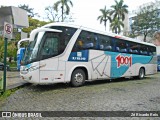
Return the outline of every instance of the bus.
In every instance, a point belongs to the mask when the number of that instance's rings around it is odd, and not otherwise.
[[[23,57],[25,49],[24,47],[21,47],[22,42],[25,42],[30,40],[27,38],[24,39],[22,39],[18,42],[17,47],[18,48],[17,55],[17,68],[18,72],[20,69],[21,61]]]
[[[81,26],[67,24],[61,23],[50,23],[40,28],[36,29],[31,32],[29,40],[29,44],[26,49],[25,52],[20,70],[20,75],[22,79],[28,82],[33,83],[39,84],[62,83],[71,83],[71,85],[76,87],[81,86],[88,80],[116,79],[122,77],[137,77],[142,80],[146,75],[155,74],[157,71],[157,64],[156,49],[155,45],[150,43],[140,42],[133,39],[115,34],[110,34],[91,29]]]

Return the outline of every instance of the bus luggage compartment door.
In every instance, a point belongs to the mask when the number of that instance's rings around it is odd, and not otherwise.
[[[58,68],[58,58],[53,58],[55,59],[51,58],[49,59],[47,59],[40,61],[40,83],[53,83],[54,81],[54,77],[55,79],[56,72]]]

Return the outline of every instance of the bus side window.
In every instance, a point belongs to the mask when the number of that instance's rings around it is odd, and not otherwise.
[[[148,53],[148,51],[147,53],[148,49],[146,45],[140,45],[140,49],[139,53],[142,55],[147,55]]]
[[[127,51],[127,45],[125,41],[118,39],[116,41],[116,52],[121,52],[126,53]]]
[[[111,38],[109,36],[99,35],[99,49],[102,50],[108,51],[112,51],[112,49]]]
[[[74,52],[78,51],[83,50],[84,43],[82,39],[80,38],[78,38],[72,50],[72,52]]]
[[[156,48],[154,47],[150,47],[152,46],[148,47],[148,55],[151,56],[155,55],[156,53]]]
[[[84,46],[85,49],[96,49],[96,40],[93,33],[89,32],[87,32]]]
[[[129,52],[129,53],[134,54],[138,54],[139,49],[139,45],[135,44],[137,43],[129,42],[129,48],[128,46]]]
[[[84,42],[86,34],[86,32],[82,31],[78,37],[73,47],[72,52],[76,52],[82,50],[86,49],[85,48],[84,45],[85,47],[85,42]]]

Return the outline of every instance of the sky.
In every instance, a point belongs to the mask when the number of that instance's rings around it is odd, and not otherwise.
[[[73,8],[71,8],[71,13],[73,13],[73,17],[75,22],[73,23],[79,25],[80,25],[91,28],[103,31],[104,29],[104,25],[100,23],[97,19],[98,16],[101,15],[99,9],[103,9],[105,5],[106,5],[109,10],[110,6],[114,4],[116,2],[113,0],[71,0],[73,4]],[[34,12],[39,14],[41,17],[38,19],[43,20],[47,20],[43,18],[47,17],[46,16],[44,9],[48,6],[52,6],[57,0],[0,0],[0,5],[9,6],[13,6],[18,7],[18,5],[23,4],[29,5],[30,8],[34,8]],[[153,0],[124,0],[124,4],[128,5],[128,10],[130,11],[135,10],[138,6],[148,2],[155,1]]]

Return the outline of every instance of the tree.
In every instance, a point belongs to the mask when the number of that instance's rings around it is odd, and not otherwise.
[[[155,4],[158,4],[157,3],[156,1],[154,4],[150,4],[150,5],[139,8],[139,12],[138,12],[136,17],[135,15],[134,21],[131,26],[131,28],[134,33],[135,34],[139,35],[143,35],[144,37],[144,42],[146,42],[146,38],[147,36],[152,37],[153,37],[153,34],[160,29],[160,19],[159,15],[160,11],[156,6],[155,8]]]
[[[110,26],[113,32],[114,31],[116,34],[121,32],[121,26],[124,27],[124,24],[121,22],[123,22],[125,18],[125,14],[128,13],[128,8],[127,10],[128,6],[126,5],[125,5],[123,0],[120,0],[119,2],[116,0],[115,1],[116,4],[111,6],[112,10],[111,9],[110,15],[112,15],[113,19],[112,18],[112,22]],[[114,27],[115,30],[113,30]]]
[[[123,0],[120,0],[119,2],[116,0],[115,1],[116,4],[111,6],[112,10],[111,10],[110,14],[113,15],[113,19],[115,19],[117,17],[119,21],[121,18],[122,22],[125,18],[125,13],[128,13],[128,8],[127,10],[128,6],[126,5],[125,5]]]
[[[110,26],[112,30],[113,33],[114,31],[117,35],[118,32],[118,35],[121,31],[121,27],[124,27],[124,25],[122,21],[118,20],[118,18],[114,18],[116,19],[113,19],[110,25]]]
[[[100,20],[100,25],[103,21],[104,22],[105,30],[106,32],[106,27],[108,19],[110,21],[111,21],[110,12],[110,10],[107,10],[106,7],[106,5],[104,9],[100,9],[100,11],[102,15],[98,16],[97,19],[98,20]]]
[[[70,11],[70,6],[69,8],[68,2],[73,8],[73,4],[71,0],[61,0],[57,1],[54,5],[54,9],[58,12],[58,8],[61,4],[62,14],[62,23],[64,20],[64,14],[69,15]]]
[[[37,15],[39,14],[37,13],[35,13],[33,12],[34,8],[30,8],[29,5],[24,5],[26,4],[22,5],[20,5],[22,4],[18,5],[18,7],[27,11],[28,15],[28,17],[33,17]]]
[[[61,14],[60,16],[59,13],[55,10],[54,9],[52,6],[48,6],[45,8],[46,16],[47,14],[47,19],[51,22],[59,21],[57,22],[61,21],[59,19],[61,18]]]
[[[60,13],[57,11],[53,9],[55,8],[51,6],[47,6],[45,9],[45,10],[47,17],[46,18],[51,22],[59,22],[62,17],[61,13]],[[72,16],[72,14],[66,15],[65,13],[63,16],[63,21],[68,22],[73,22],[74,20]]]
[[[17,47],[16,49],[15,42],[17,41],[10,41],[8,42],[7,53],[7,57],[9,57],[9,62],[11,62],[13,56],[14,57],[15,57],[17,52]],[[3,38],[0,38],[0,61],[4,60],[3,59],[4,53],[4,42]]]
[[[27,28],[23,28],[22,31],[28,33],[30,33],[32,30],[38,28],[36,27],[40,27],[44,25],[49,23],[50,22],[40,21],[38,19],[34,19],[30,17],[29,18],[29,27]]]
[[[17,46],[15,46],[15,42],[17,41],[12,41],[8,43],[7,51],[7,55],[9,58],[9,62],[11,63],[13,56],[14,58],[17,54]]]
[[[0,62],[2,60],[4,53],[4,41],[1,37],[0,42]]]

